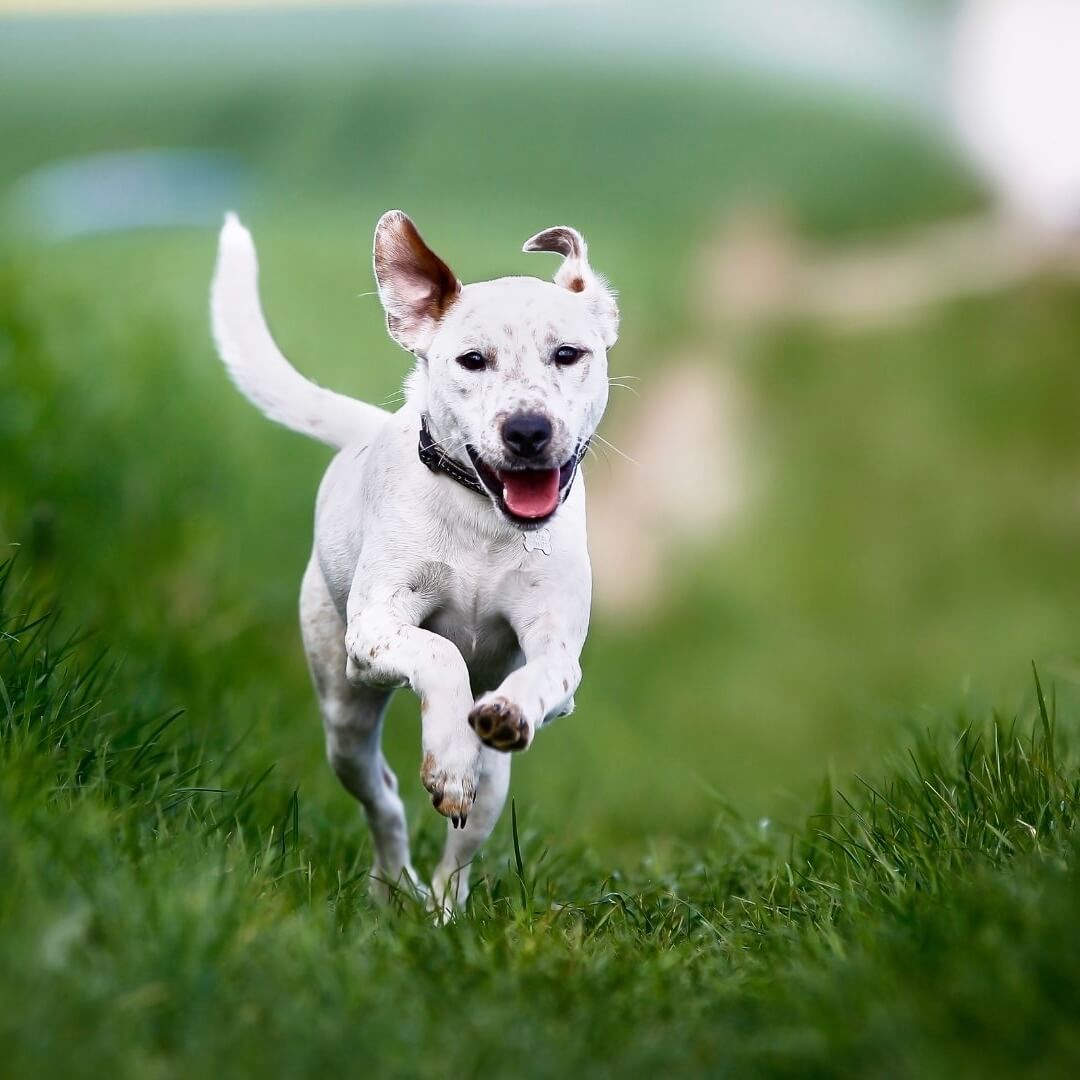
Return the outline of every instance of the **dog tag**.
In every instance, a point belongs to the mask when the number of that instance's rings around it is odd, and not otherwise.
[[[551,539],[550,530],[546,528],[522,533],[525,551],[529,552],[539,551],[546,555],[551,555]]]

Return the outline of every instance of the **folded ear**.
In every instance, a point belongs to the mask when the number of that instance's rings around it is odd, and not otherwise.
[[[373,263],[380,299],[385,310],[389,334],[410,352],[422,352],[428,345],[440,320],[459,295],[462,285],[450,268],[426,245],[411,219],[400,210],[392,210],[381,216],[375,231]]]
[[[601,322],[605,345],[609,348],[616,342],[618,331],[619,315],[615,294],[605,280],[590,267],[588,260],[588,249],[584,238],[577,230],[567,226],[557,226],[545,230],[531,237],[523,246],[524,252],[552,252],[563,256],[563,262],[554,278],[555,284],[581,295],[586,299]]]

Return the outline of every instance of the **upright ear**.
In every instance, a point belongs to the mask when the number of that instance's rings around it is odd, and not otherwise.
[[[588,248],[583,236],[577,230],[567,226],[557,226],[545,230],[533,236],[523,246],[524,252],[552,252],[563,256],[563,262],[554,278],[555,284],[584,296],[601,322],[602,332],[606,347],[614,346],[618,334],[619,314],[615,293],[603,278],[592,269],[588,262]]]
[[[426,245],[411,219],[403,211],[391,210],[381,217],[375,230],[373,263],[380,299],[386,313],[388,331],[409,352],[422,353],[430,342],[439,321],[457,298],[462,286],[453,271]]]

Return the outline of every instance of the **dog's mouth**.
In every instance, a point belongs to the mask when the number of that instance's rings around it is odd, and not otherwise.
[[[527,527],[536,527],[548,520],[558,508],[575,474],[579,459],[576,454],[560,466],[541,468],[532,467],[507,469],[490,467],[470,445],[467,449],[473,465],[484,487],[495,499],[501,511],[517,524]]]

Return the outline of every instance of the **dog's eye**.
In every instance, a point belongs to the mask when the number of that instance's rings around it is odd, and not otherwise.
[[[473,350],[465,353],[457,357],[457,363],[468,371],[478,371],[482,370],[487,366],[487,362],[483,354],[478,351]]]
[[[583,350],[573,346],[567,345],[561,345],[555,350],[554,357],[555,362],[561,365],[570,365],[575,363],[583,356]]]

